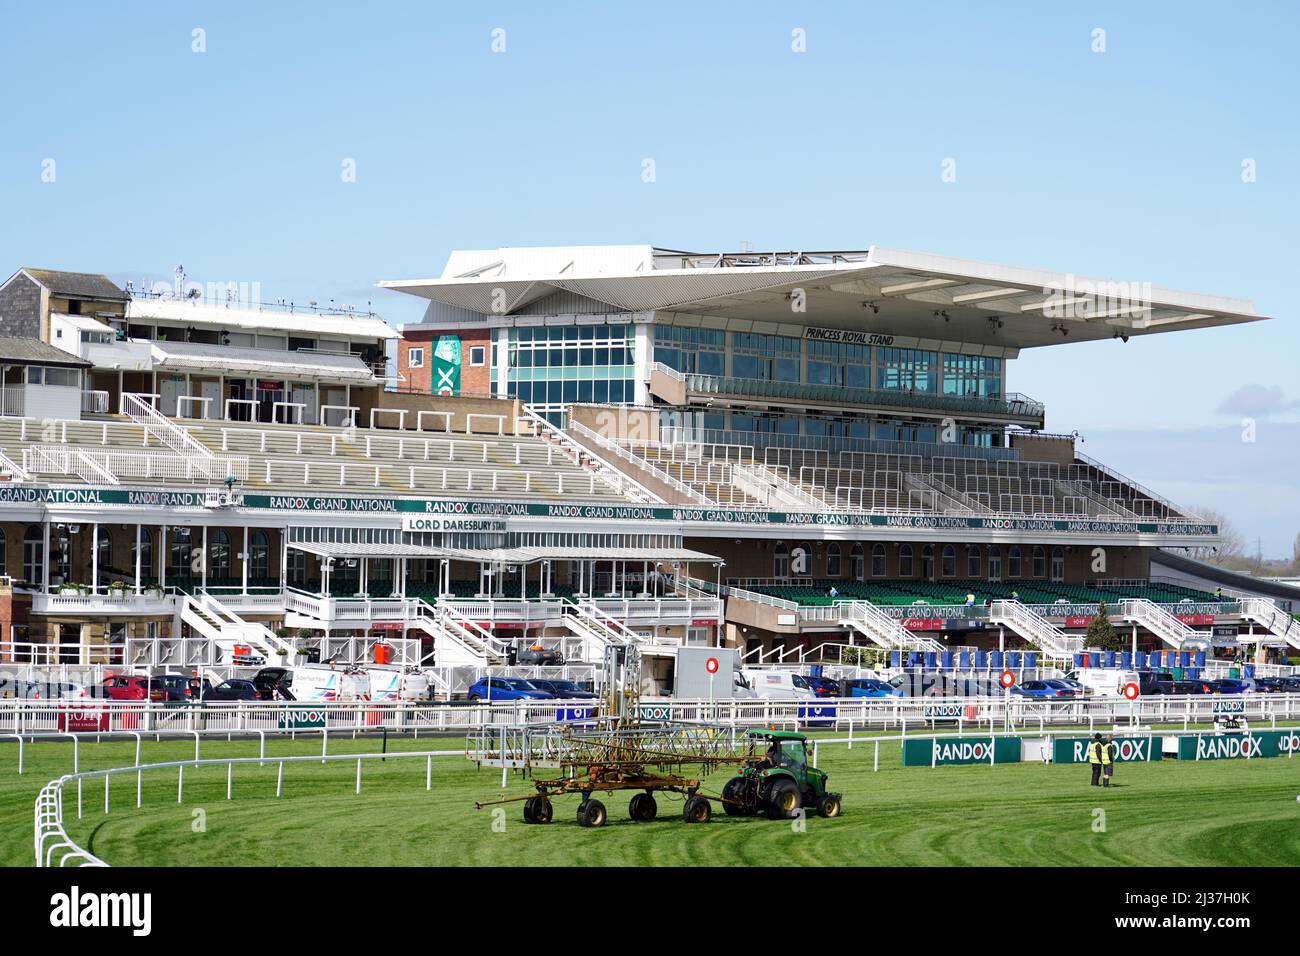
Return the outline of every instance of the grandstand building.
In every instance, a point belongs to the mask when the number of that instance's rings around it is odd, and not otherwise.
[[[1073,435],[1048,432],[1044,404],[1009,390],[1012,363],[1023,348],[1205,328],[1262,318],[1244,301],[877,248],[847,252],[698,254],[641,246],[455,251],[441,277],[380,283],[428,301],[423,321],[402,330],[391,380],[382,359],[395,333],[374,315],[246,308],[122,292],[100,276],[20,269],[0,293],[0,363],[16,388],[46,387],[31,369],[63,356],[59,387],[78,393],[51,415],[45,398],[5,407],[0,424],[0,572],[0,660],[168,668],[252,666],[312,659],[387,660],[431,669],[442,692],[453,694],[470,671],[513,665],[538,644],[572,662],[598,662],[607,647],[635,643],[665,658],[684,643],[736,645],[750,665],[837,661],[852,647],[934,655],[957,666],[991,666],[991,651],[1030,649],[1046,662],[1068,663],[1100,602],[1137,648],[1182,651],[1247,648],[1261,659],[1300,645],[1290,601],[1264,585],[1218,584],[1214,570],[1164,550],[1216,542],[1216,527],[1078,450]]]

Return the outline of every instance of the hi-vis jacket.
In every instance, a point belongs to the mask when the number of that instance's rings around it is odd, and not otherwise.
[[[1087,751],[1089,764],[1100,764],[1109,762],[1108,756],[1105,752],[1105,748],[1103,744],[1099,742],[1094,742],[1089,745]]]

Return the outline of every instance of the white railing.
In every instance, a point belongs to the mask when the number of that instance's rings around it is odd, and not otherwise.
[[[1044,617],[1019,602],[999,599],[990,603],[988,610],[990,623],[1005,624],[1026,640],[1039,648],[1051,659],[1068,662],[1073,653],[1082,649],[1083,638],[1069,636]]]
[[[154,406],[135,393],[122,393],[121,409],[131,420],[144,429],[147,437],[152,436],[184,458],[192,459],[195,472],[208,479],[217,481],[225,479],[228,475],[212,451],[192,436],[188,431],[160,413]]]
[[[109,409],[109,392],[102,390],[82,390],[81,410],[83,413],[98,414],[107,414]]]
[[[714,504],[711,500],[650,462],[635,455],[620,444],[608,439],[581,423],[571,420],[566,425],[568,431],[583,436],[596,444],[604,450],[652,473],[655,478],[662,481],[692,500],[708,505]],[[662,501],[658,496],[651,495],[649,500]],[[579,445],[585,449],[586,445]]]
[[[573,453],[580,463],[583,457],[593,463],[602,479],[609,487],[621,494],[643,502],[662,503],[661,499],[625,473],[612,465],[591,448],[579,442],[525,405],[523,409],[525,416],[539,435],[559,444]],[[581,433],[589,433],[600,444],[599,436],[577,423],[571,421],[568,427],[582,429]]]
[[[1300,648],[1300,623],[1290,614],[1269,600],[1260,598],[1244,598],[1240,601],[1241,613],[1246,617],[1256,621],[1272,633],[1282,638],[1292,647]]]
[[[1186,645],[1208,645],[1208,633],[1195,630],[1161,607],[1146,599],[1125,599],[1118,604],[1121,618],[1138,623],[1176,649],[1181,649]]]
[[[138,452],[65,445],[33,445],[22,450],[26,468],[37,473],[65,475],[76,475],[89,483],[103,481],[117,485],[121,479],[193,481],[207,483],[229,477],[245,482],[250,474],[248,458],[233,456],[215,456],[209,460],[200,460],[192,456],[165,452]],[[220,474],[220,479],[212,479],[212,474]]]

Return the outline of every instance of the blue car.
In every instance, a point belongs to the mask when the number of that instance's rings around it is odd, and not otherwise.
[[[578,700],[595,700],[599,699],[598,695],[592,692],[581,689],[573,681],[565,680],[557,680],[533,678],[527,681],[540,690],[548,692],[557,699]]]
[[[470,701],[487,700],[496,701],[545,700],[554,699],[555,695],[522,678],[506,677],[481,678],[468,689],[467,696]]]
[[[847,696],[854,697],[880,698],[901,696],[900,690],[881,680],[865,678],[846,679],[842,683],[843,690],[847,692]]]
[[[1020,695],[1036,699],[1053,700],[1073,699],[1075,695],[1074,691],[1066,685],[1062,684],[1057,685],[1058,682],[1042,680],[1023,681],[1018,687]],[[1017,689],[1013,689],[1014,694]]]
[[[1252,686],[1249,682],[1238,679],[1220,679],[1206,682],[1211,689],[1211,693],[1226,694],[1243,694],[1252,691]]]

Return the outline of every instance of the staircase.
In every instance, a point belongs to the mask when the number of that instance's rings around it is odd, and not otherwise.
[[[245,621],[211,595],[201,592],[198,596],[185,596],[181,609],[181,620],[197,634],[209,640],[220,653],[221,662],[232,666],[257,663],[256,658],[260,658],[263,665],[278,664],[290,660],[295,648],[263,625]]]
[[[786,479],[771,468],[754,463],[733,463],[731,467],[732,482],[738,488],[767,507],[801,511],[824,512],[827,508],[827,504]]]
[[[1208,645],[1207,635],[1190,627],[1155,603],[1145,599],[1127,599],[1120,602],[1119,606],[1121,619],[1138,624],[1159,637],[1175,649],[1200,649]]]
[[[1070,636],[1041,615],[1017,601],[997,600],[989,603],[989,622],[1008,627],[1027,641],[1037,646],[1050,661],[1069,663],[1073,653],[1082,650],[1083,638]]]
[[[927,510],[948,513],[989,513],[990,509],[975,499],[933,476],[907,473],[902,474],[904,489],[908,491],[910,501],[918,501]]]
[[[406,622],[408,627],[421,630],[434,638],[434,659],[437,666],[478,666],[503,665],[507,658],[507,644],[476,623],[444,606],[432,607],[422,602],[414,602],[415,609]]]
[[[576,636],[582,639],[582,658],[588,661],[600,661],[604,659],[605,647],[622,647],[643,643],[643,638],[589,601],[580,601],[565,608],[564,625]]]
[[[229,474],[229,461],[219,460],[214,453],[190,434],[187,430],[164,416],[148,402],[135,393],[122,393],[121,408],[124,414],[144,430],[146,443],[152,437],[181,456],[192,473],[213,481],[223,481]]]
[[[847,601],[835,604],[841,613],[839,625],[853,628],[879,646],[889,649],[931,651],[939,652],[945,649],[943,645],[932,638],[915,634],[902,626],[899,622],[868,602],[862,601]]]
[[[1259,624],[1275,635],[1284,639],[1291,647],[1300,648],[1300,622],[1291,615],[1269,600],[1261,598],[1247,598],[1243,597],[1240,601],[1242,616]]]

